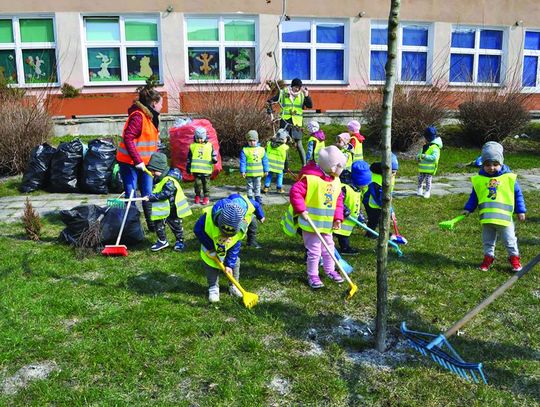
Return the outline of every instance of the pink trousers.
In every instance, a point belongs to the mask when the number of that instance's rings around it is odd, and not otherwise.
[[[324,247],[315,233],[303,230],[302,233],[304,244],[307,250],[307,276],[319,276],[319,259],[322,255],[323,263],[323,268],[326,273],[335,271],[335,264],[330,255]],[[334,252],[334,242],[331,234],[321,233],[323,238],[332,252]]]

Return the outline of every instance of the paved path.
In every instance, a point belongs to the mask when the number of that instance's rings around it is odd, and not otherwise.
[[[0,221],[12,222],[19,220],[23,212],[27,196],[38,213],[43,216],[83,204],[93,204],[104,206],[107,199],[117,197],[117,195],[94,195],[77,193],[63,194],[44,193],[38,195],[23,195],[0,198]],[[472,189],[469,179],[472,174],[453,174],[436,176],[432,189],[432,196],[441,196],[449,194],[469,193]],[[540,168],[529,170],[517,171],[521,188],[525,191],[540,191]],[[395,187],[395,198],[402,198],[416,195],[417,186],[416,177],[398,177]],[[214,201],[234,193],[244,193],[246,188],[239,186],[212,186],[212,200]],[[268,205],[288,203],[288,195],[273,192],[263,196],[264,203]],[[187,186],[185,193],[189,200],[193,202],[193,189]],[[290,187],[285,185],[286,190]]]

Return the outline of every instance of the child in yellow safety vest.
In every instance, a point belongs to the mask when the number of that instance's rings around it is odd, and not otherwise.
[[[350,143],[352,144],[354,153],[353,162],[355,162],[359,160],[363,160],[363,143],[365,139],[364,136],[360,133],[361,125],[357,120],[350,120],[347,125],[348,131],[351,137]]]
[[[350,184],[343,183],[342,191],[344,198],[344,215],[345,219],[340,229],[334,231],[337,237],[340,248],[340,254],[347,255],[357,254],[358,250],[350,246],[350,242],[349,238],[356,224],[350,218],[356,219],[362,223],[365,222],[361,209],[363,196],[372,180],[372,175],[369,168],[369,164],[361,160],[352,163],[351,175],[349,178]]]
[[[423,135],[425,140],[425,143],[417,156],[419,176],[418,177],[418,186],[417,195],[422,196],[425,198],[429,198],[431,194],[432,178],[436,173],[440,157],[440,150],[443,146],[442,139],[437,136],[437,131],[434,125],[426,128]],[[426,185],[425,191],[424,193],[423,186],[424,181]]]
[[[257,130],[249,130],[246,136],[247,142],[248,144],[242,148],[240,155],[240,172],[247,182],[247,194],[248,198],[253,199],[260,203],[262,202],[261,195],[261,178],[268,175],[269,169],[268,159],[265,148],[259,145],[259,138]]]
[[[289,147],[286,143],[288,138],[288,133],[283,129],[279,129],[274,137],[266,143],[266,154],[268,158],[269,167],[269,171],[266,177],[262,193],[268,193],[272,179],[275,174],[276,180],[277,193],[283,193],[283,179],[284,173],[288,168],[288,153]]]
[[[307,126],[307,129],[310,135],[307,146],[306,160],[316,162],[318,158],[318,154],[321,149],[325,147],[325,133],[321,130],[318,121],[310,121]]]
[[[180,184],[182,179],[181,172],[176,168],[169,168],[167,162],[167,157],[162,153],[157,152],[153,153],[146,168],[152,173],[155,185],[151,194],[146,198],[152,203],[151,218],[154,224],[158,240],[155,244],[151,246],[151,251],[159,251],[169,246],[164,225],[168,224],[176,238],[176,242],[174,246],[174,251],[183,251],[185,247],[184,243],[182,219],[192,214]]]
[[[195,204],[200,204],[202,195],[202,205],[206,205],[209,203],[210,191],[210,177],[213,171],[214,164],[218,162],[216,153],[214,150],[213,145],[208,139],[207,132],[204,127],[198,127],[195,129],[194,140],[190,147],[188,155],[186,168],[187,172],[193,175],[195,179],[194,185],[195,195]]]
[[[319,151],[318,164],[310,162],[303,168],[299,174],[300,179],[291,187],[290,196],[290,206],[284,217],[283,224],[285,233],[295,236],[298,226],[301,230],[307,253],[307,271],[308,283],[311,288],[316,289],[324,287],[319,275],[319,260],[322,255],[324,272],[329,278],[337,283],[343,283],[343,279],[335,269],[335,265],[331,255],[323,248],[322,244],[314,230],[308,221],[309,217],[332,252],[334,251],[332,232],[340,228],[343,221],[343,197],[339,176],[345,165],[345,157],[336,146],[329,146]]]
[[[468,215],[478,207],[480,215],[480,222],[482,226],[482,234],[484,258],[479,270],[487,271],[494,261],[496,241],[498,236],[502,239],[508,253],[508,259],[514,272],[522,270],[513,220],[513,213],[516,213],[519,220],[524,222],[526,215],[526,208],[524,198],[515,174],[512,173],[508,166],[504,165],[503,146],[495,142],[487,142],[482,148],[482,168],[479,173],[471,178],[473,188],[468,201],[465,205],[463,214]]]
[[[351,137],[348,133],[342,133],[336,136],[336,145],[346,157],[346,163],[345,168],[342,173],[340,177],[343,182],[350,183],[351,168],[353,162],[354,152],[352,144],[350,143]]]

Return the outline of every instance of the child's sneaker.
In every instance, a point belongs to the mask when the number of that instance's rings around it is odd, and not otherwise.
[[[428,190],[424,193],[423,197],[427,199],[428,198],[430,198],[431,192],[430,194],[430,190]]]
[[[176,241],[175,245],[174,246],[174,250],[177,251],[183,251],[185,249],[185,245],[184,242],[180,241]]]
[[[198,196],[195,196],[194,203],[196,204],[200,204],[201,200],[200,196],[196,195]]]
[[[309,276],[308,279],[308,284],[310,288],[315,289],[319,289],[324,287],[324,285],[320,279],[319,276]]]
[[[354,255],[359,253],[359,250],[351,247],[349,246],[350,247],[343,248],[340,250],[340,254],[345,255]]]
[[[209,203],[209,199],[208,197],[204,197],[202,201],[202,205],[208,205]]]
[[[229,293],[231,296],[238,297],[242,297],[242,293],[240,291],[237,287],[231,284],[229,287]]]
[[[220,301],[219,287],[215,286],[213,286],[209,288],[208,293],[209,291],[208,298],[209,302],[212,303],[216,303]]]
[[[262,188],[261,192],[265,194],[269,191],[269,186],[266,186],[266,185]]]
[[[512,267],[512,271],[514,272],[518,272],[522,270],[522,266],[520,261],[520,257],[515,255],[509,257],[509,261]]]
[[[284,193],[284,189],[282,188],[278,188],[277,187],[276,192],[280,194]]]
[[[418,188],[417,191],[416,195],[417,194],[419,196],[423,196],[423,188]]]
[[[482,263],[479,268],[480,268],[481,271],[488,271],[490,267],[494,261],[494,257],[488,255],[484,255],[484,258]]]
[[[168,241],[164,241],[158,240],[157,241],[154,245],[151,246],[151,251],[158,251],[167,248],[169,245]]]
[[[344,281],[344,280],[339,273],[334,270],[333,271],[327,272],[325,272],[328,277],[335,282],[339,284],[343,283]]]

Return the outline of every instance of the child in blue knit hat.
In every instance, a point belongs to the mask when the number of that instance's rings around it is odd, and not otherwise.
[[[437,131],[434,125],[426,128],[423,135],[425,140],[425,142],[420,152],[417,156],[419,176],[418,177],[418,186],[417,195],[422,196],[425,198],[429,198],[431,194],[432,178],[436,173],[438,166],[440,155],[440,150],[443,145],[441,138],[437,136]],[[426,186],[424,193],[423,186],[424,181]]]

